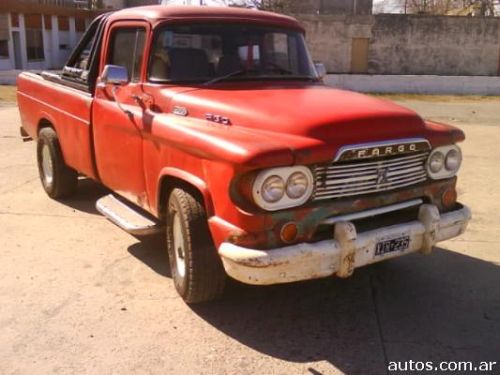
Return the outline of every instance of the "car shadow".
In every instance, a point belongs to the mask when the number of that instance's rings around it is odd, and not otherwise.
[[[430,256],[415,254],[359,269],[348,279],[329,278],[289,284],[269,286],[250,286],[229,280],[223,300],[189,307],[193,312],[208,323],[236,341],[264,355],[290,362],[306,364],[309,374],[327,374],[322,367],[324,362],[346,374],[388,374],[387,363],[394,361],[473,361],[497,361],[500,350],[500,269],[499,265],[437,247]],[[130,253],[160,275],[170,277],[169,267],[162,234],[144,238],[127,249]]]
[[[76,210],[87,213],[96,215],[100,215],[95,206],[97,200],[103,196],[111,193],[111,191],[101,184],[91,179],[83,177],[80,177],[78,181],[78,189],[77,193],[68,198],[61,200],[62,203]]]
[[[498,361],[500,348],[500,266],[443,249],[436,249],[432,256],[413,255],[360,269],[351,278],[343,280],[334,278],[284,285],[257,287],[231,283],[223,300],[205,305],[192,305],[192,310],[205,321],[239,342],[265,355],[291,362],[307,363],[325,361],[346,374],[387,374],[388,361]],[[322,373],[312,363],[307,370],[314,374]]]
[[[152,270],[162,276],[170,278],[171,277],[169,261],[165,245],[165,239],[163,234],[155,234],[147,236],[136,237],[139,241],[128,247],[128,252],[146,265]]]

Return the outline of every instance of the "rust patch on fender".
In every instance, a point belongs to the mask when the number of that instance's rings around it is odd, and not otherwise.
[[[261,220],[264,224],[262,232],[254,233],[247,233],[235,232],[228,236],[228,241],[240,246],[257,249],[271,249],[297,243],[314,241],[321,221],[332,216],[351,213],[397,203],[417,198],[423,198],[425,202],[436,205],[441,212],[446,212],[441,203],[441,195],[447,189],[456,185],[456,177],[447,180],[427,181],[421,184],[404,189],[359,197],[343,198],[313,202],[303,206],[270,213],[260,213],[255,215],[255,220]],[[293,243],[287,244],[283,243],[276,229],[281,223],[293,221],[297,224],[298,231],[297,238]]]

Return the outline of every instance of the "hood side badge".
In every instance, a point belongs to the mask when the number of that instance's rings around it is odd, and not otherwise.
[[[178,106],[174,106],[172,110],[172,113],[179,116],[187,116],[188,114],[188,110],[184,107]]]
[[[206,113],[205,116],[206,120],[209,121],[225,125],[231,125],[231,122],[229,118],[223,116],[210,113]]]

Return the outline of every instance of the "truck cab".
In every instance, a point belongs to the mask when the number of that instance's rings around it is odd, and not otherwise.
[[[78,180],[83,175],[107,186],[113,193],[97,201],[98,210],[121,228],[137,236],[163,232],[174,282],[179,294],[190,304],[220,297],[227,276],[249,284],[265,285],[332,276],[349,277],[357,267],[418,251],[429,254],[435,243],[462,234],[471,216],[468,208],[457,202],[456,183],[462,155],[458,144],[466,138],[461,130],[447,125],[426,121],[415,113],[391,102],[326,86],[322,80],[322,66],[314,64],[306,46],[304,29],[291,17],[266,12],[228,8],[152,6],[121,10],[96,17],[60,73],[22,73],[18,80],[18,99],[24,136],[37,140],[38,164],[43,188],[53,199],[66,198],[77,191]]]

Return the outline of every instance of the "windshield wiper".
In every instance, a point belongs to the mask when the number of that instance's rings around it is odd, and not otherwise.
[[[317,78],[312,76],[304,76],[290,75],[287,73],[292,73],[284,69],[280,72],[283,74],[278,76],[260,75],[256,75],[252,77],[256,78],[279,79],[291,80],[295,79],[300,80],[304,80],[317,81]],[[261,72],[257,69],[241,69],[212,79],[203,83],[203,85],[210,85],[217,82],[224,81],[224,80],[250,72]]]
[[[225,80],[229,78],[243,74],[248,72],[252,70],[244,69],[239,69],[241,70],[234,71],[229,73],[212,79],[203,83],[203,85],[210,85],[217,82]]]
[[[275,63],[271,61],[269,61],[264,64],[265,68],[266,67],[268,66],[273,68],[279,72],[281,74],[288,75],[292,75],[295,73],[290,70],[285,68],[284,68],[278,64]]]

